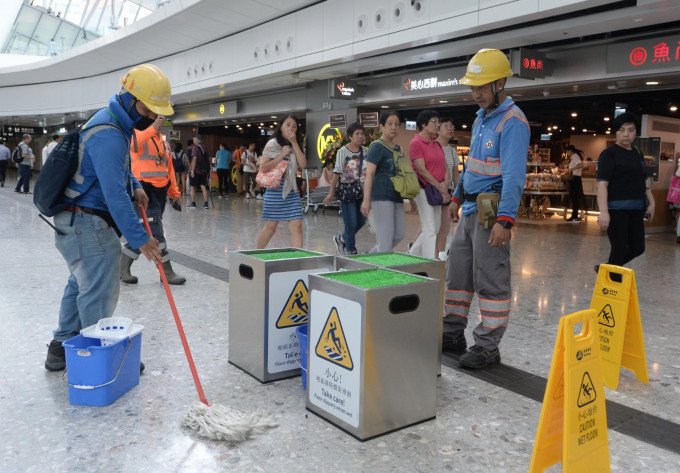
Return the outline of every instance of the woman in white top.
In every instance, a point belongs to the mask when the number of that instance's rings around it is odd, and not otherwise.
[[[257,162],[256,143],[251,141],[247,150],[243,154],[242,158],[244,166],[243,168],[244,172],[244,186],[246,199],[250,199],[251,196],[255,198],[255,190],[256,184],[255,177],[257,173]]]
[[[449,188],[449,192],[452,196],[458,181],[460,160],[457,154],[455,146],[449,144],[454,137],[455,128],[451,118],[444,117],[440,119],[439,133],[437,139],[443,149],[450,178]],[[447,240],[450,230],[451,222],[448,216],[448,206],[443,206],[441,210],[441,222],[436,241],[437,251],[437,255],[439,259],[446,260]]]
[[[581,175],[584,164],[578,151],[573,145],[569,145],[566,149],[567,155],[570,155],[569,169],[573,176],[569,181],[569,192],[572,205],[572,212],[571,217],[566,220],[579,222],[583,220],[583,219],[579,217],[580,204],[584,197]]]

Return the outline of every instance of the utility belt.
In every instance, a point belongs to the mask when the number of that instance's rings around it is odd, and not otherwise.
[[[68,212],[72,212],[71,227],[75,218],[76,211],[80,211],[82,213],[98,216],[108,224],[117,234],[119,238],[123,235],[118,228],[113,218],[109,212],[97,209],[75,205],[69,205],[64,211]]]
[[[500,201],[500,194],[496,192],[492,192],[488,193],[470,194],[464,193],[464,200],[467,202],[477,202],[477,215],[479,224],[483,226],[484,229],[489,229],[496,223],[499,203]]]

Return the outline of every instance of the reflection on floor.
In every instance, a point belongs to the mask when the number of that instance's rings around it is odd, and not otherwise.
[[[229,302],[229,251],[254,248],[259,228],[262,201],[237,198],[215,199],[211,210],[166,211],[165,225],[170,249],[176,251],[175,269],[189,280],[172,291],[209,401],[246,410],[258,408],[274,414],[281,426],[239,446],[203,440],[181,428],[178,421],[197,397],[168,304],[154,267],[141,259],[131,269],[140,280],[138,285],[123,285],[116,315],[130,317],[143,326],[142,358],[147,367],[139,385],[109,407],[70,406],[63,374],[44,371],[45,349],[55,325],[60,297],[69,273],[54,246],[52,232],[38,217],[30,196],[12,193],[13,182],[0,191],[0,234],[4,264],[0,276],[3,340],[1,347],[0,396],[3,472],[92,471],[148,472],[191,471],[295,472],[300,471],[374,472],[457,471],[484,472],[520,472],[528,469],[541,406],[529,392],[532,386],[509,389],[503,382],[492,382],[456,368],[448,358],[438,381],[438,418],[362,444],[306,410],[299,378],[263,385],[227,363]],[[605,260],[609,246],[592,217],[586,223],[550,225],[518,224],[512,234],[513,296],[510,326],[500,348],[508,370],[534,380],[547,377],[559,317],[588,307],[595,282],[594,264]],[[606,390],[606,398],[634,411],[667,420],[667,433],[680,446],[680,328],[677,323],[677,296],[680,285],[680,249],[671,234],[659,234],[648,240],[646,253],[630,265],[636,272],[651,384],[640,384],[631,373],[623,370],[618,391]],[[609,430],[612,472],[680,472],[680,452],[655,446],[644,433],[635,436]],[[342,232],[342,219],[333,211],[307,214],[303,233],[307,249],[333,253],[332,235]],[[396,250],[404,251],[420,229],[416,215],[407,214],[407,237]],[[371,248],[374,237],[364,228],[357,237],[360,252]],[[270,246],[288,246],[287,229],[284,224]],[[473,301],[472,324],[480,318],[477,303]]]

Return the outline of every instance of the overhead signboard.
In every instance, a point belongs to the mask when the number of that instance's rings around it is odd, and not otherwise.
[[[28,134],[32,135],[37,134],[34,127],[19,126],[19,125],[15,126],[9,125],[11,126],[2,126],[2,135],[5,137],[10,137],[19,136],[24,134]]]
[[[543,52],[526,48],[520,48],[511,52],[511,60],[512,70],[516,77],[527,79],[531,79],[544,78],[552,74],[552,61],[548,60]]]
[[[366,127],[376,127],[379,125],[378,112],[373,112],[369,113],[359,113],[359,123]]]
[[[346,78],[330,79],[329,82],[329,97],[335,99],[351,100],[356,98],[358,89],[358,86],[356,82]]]
[[[401,75],[401,96],[408,96],[431,95],[435,93],[450,92],[460,90],[467,90],[467,87],[460,83],[460,79],[465,75],[466,67],[460,67],[450,68],[426,72],[414,73],[405,75]]]
[[[346,118],[346,114],[336,114],[334,115],[330,115],[329,118],[330,127],[333,128],[343,128],[347,126]]]
[[[607,45],[606,73],[632,72],[653,70],[666,71],[677,71],[680,67],[680,33],[676,33],[665,36],[648,39],[643,39],[622,43]]]

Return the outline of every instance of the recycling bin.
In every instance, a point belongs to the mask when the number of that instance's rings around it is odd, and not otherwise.
[[[311,310],[308,329],[307,409],[362,441],[436,417],[436,378],[433,374],[438,360],[437,345],[440,315],[437,311],[440,284],[437,280],[382,268],[314,274],[309,276]]]
[[[300,325],[307,323],[309,315],[309,275],[316,272],[332,271],[334,267],[334,257],[320,253],[294,248],[280,248],[276,249],[239,251],[230,252],[229,321],[229,338],[228,361],[263,383],[300,375],[300,348],[295,329]]]

